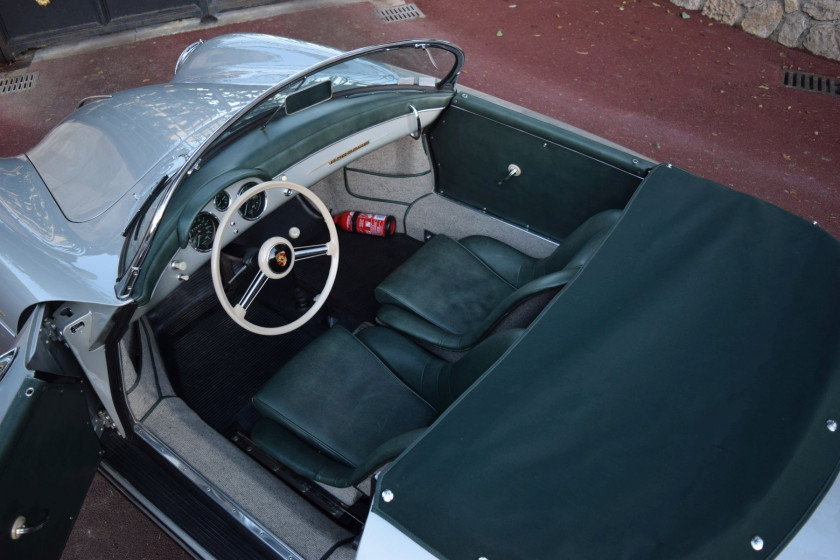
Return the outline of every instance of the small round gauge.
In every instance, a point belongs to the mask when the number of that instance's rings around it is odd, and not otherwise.
[[[214,203],[216,209],[223,212],[227,210],[229,206],[230,202],[230,197],[226,191],[221,191],[215,196]]]
[[[211,251],[219,223],[217,218],[211,214],[206,212],[202,212],[196,217],[191,226],[188,233],[188,242],[196,251],[203,252]]]
[[[240,215],[247,220],[256,220],[261,214],[265,208],[266,202],[265,193],[259,193],[246,201],[239,209]],[[257,185],[257,183],[247,183],[239,190],[239,196],[249,189]]]

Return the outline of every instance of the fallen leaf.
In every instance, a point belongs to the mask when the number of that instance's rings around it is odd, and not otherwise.
[[[691,16],[687,13],[682,11],[680,15],[682,19],[690,19]]]
[[[765,85],[761,84],[763,85],[756,86],[760,89],[770,90],[769,86]]]
[[[148,82],[151,80],[148,78],[146,78],[141,81],[144,83]]]
[[[536,37],[541,37],[541,34],[534,34],[531,36]]]
[[[497,31],[496,36],[498,37],[502,37],[503,35],[503,33],[501,29]]]
[[[791,159],[792,159],[790,155],[786,154],[783,153],[782,156],[786,161],[791,161]]]
[[[656,7],[661,7],[661,5],[660,4],[656,2],[652,2],[652,5]]]
[[[583,55],[587,55],[589,54],[588,51],[574,51],[578,54]]]
[[[511,4],[507,7],[511,8],[515,8],[518,6],[515,4]]]

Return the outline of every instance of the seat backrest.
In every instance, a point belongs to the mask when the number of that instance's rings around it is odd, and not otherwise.
[[[612,227],[617,222],[621,215],[621,210],[606,210],[591,217],[578,227],[555,249],[553,253],[537,262],[534,269],[534,279],[542,276],[568,268],[582,267],[597,249]]]

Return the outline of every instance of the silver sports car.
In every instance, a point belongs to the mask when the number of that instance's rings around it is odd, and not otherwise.
[[[97,468],[195,557],[312,559],[713,558],[834,558],[840,548],[840,487],[834,481],[840,461],[840,244],[819,228],[766,203],[456,83],[465,55],[452,43],[422,38],[346,52],[270,35],[236,34],[193,44],[180,55],[171,82],[86,100],[31,151],[0,164],[0,558],[58,558]]]

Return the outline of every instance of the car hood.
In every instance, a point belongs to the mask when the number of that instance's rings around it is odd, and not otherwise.
[[[142,178],[169,154],[176,150],[186,162],[187,156],[231,116],[266,89],[258,86],[177,83],[154,86],[118,93],[107,99],[94,102],[74,112],[53,130],[27,154],[66,218],[72,222],[85,222],[100,215],[133,189],[135,198],[140,199],[161,177],[151,178],[148,183],[138,184]]]

